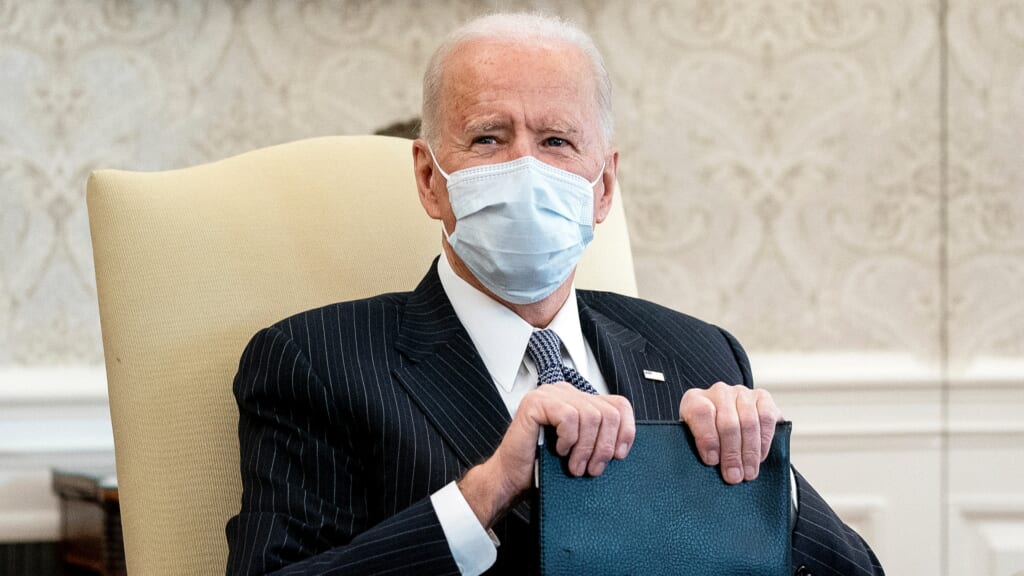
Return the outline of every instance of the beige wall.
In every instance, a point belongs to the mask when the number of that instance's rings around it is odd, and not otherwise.
[[[208,161],[269,144],[323,134],[364,133],[418,114],[420,73],[436,40],[462,20],[495,7],[541,7],[573,18],[594,34],[613,74],[622,182],[642,295],[730,328],[754,355],[755,377],[773,389],[796,424],[795,448],[816,480],[845,516],[869,534],[892,573],[972,573],[1011,574],[1024,568],[1024,505],[1021,449],[1024,439],[1024,153],[1024,0],[749,0],[505,2],[439,1],[293,2],[99,1],[0,2],[0,378],[54,365],[98,365],[102,362],[84,192],[87,173],[97,167],[156,170]],[[0,425],[6,410],[0,389]]]
[[[1024,1],[952,1],[944,37],[939,0],[792,2],[533,2],[573,18],[591,30],[606,54],[614,78],[624,198],[632,226],[641,292],[649,298],[720,323],[734,331],[752,352],[874,351],[903,354],[925,365],[965,369],[982,356],[1024,357],[1024,212],[1022,138],[1024,123]],[[461,20],[489,9],[491,2],[75,2],[0,3],[0,256],[0,365],[100,363],[101,355],[83,191],[85,174],[97,166],[152,170],[192,164],[283,141],[321,134],[367,132],[418,113],[420,71],[437,38]]]

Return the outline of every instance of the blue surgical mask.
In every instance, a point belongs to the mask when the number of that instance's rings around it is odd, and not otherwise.
[[[456,221],[455,231],[445,236],[453,250],[482,285],[503,300],[515,304],[527,304],[537,302],[552,294],[570,275],[593,236],[594,204],[593,186],[600,180],[601,174],[592,183],[580,176],[544,163],[529,155],[509,162],[471,167],[446,174],[430,150],[436,166],[446,180],[449,199]]]

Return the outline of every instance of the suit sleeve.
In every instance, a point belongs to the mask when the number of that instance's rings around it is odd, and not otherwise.
[[[795,571],[804,566],[804,572],[818,576],[863,576],[884,575],[884,571],[874,553],[863,539],[851,528],[842,522],[831,508],[798,471],[796,473],[799,503],[799,511],[792,535],[792,560]]]
[[[228,522],[226,530],[229,547],[228,574],[459,574],[428,496],[388,519],[373,523],[377,506],[372,497],[373,476],[365,471],[352,439],[343,437],[345,428],[337,419],[337,407],[332,407],[325,388],[301,349],[281,329],[267,328],[253,337],[243,354],[233,388],[239,408],[240,468],[243,488],[240,513]]]
[[[750,388],[754,388],[752,373],[749,359],[745,351],[736,338],[726,330],[718,328],[728,343],[736,363],[742,374],[742,384]]]
[[[794,469],[797,488],[797,514],[792,533],[792,559],[794,574],[813,574],[817,576],[865,576],[884,575],[884,571],[874,553],[863,539],[852,529],[842,522],[833,510],[805,479]],[[748,357],[739,342],[729,333],[720,329],[729,344],[735,359],[743,375],[743,384],[753,388],[752,373]]]

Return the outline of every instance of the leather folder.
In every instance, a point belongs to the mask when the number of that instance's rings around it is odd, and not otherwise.
[[[684,424],[673,422],[639,422],[633,447],[625,460],[612,460],[600,477],[573,477],[567,472],[566,460],[557,454],[555,429],[547,429],[539,451],[537,472],[540,573],[546,576],[587,574],[591,576],[666,575],[788,576],[790,572],[790,533],[791,493],[789,455],[790,422],[778,423],[772,446],[756,480],[731,486],[722,481],[718,466],[706,466],[700,461],[692,434]]]

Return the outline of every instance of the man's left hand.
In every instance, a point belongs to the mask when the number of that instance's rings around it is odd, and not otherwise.
[[[767,391],[719,382],[707,389],[692,388],[685,393],[680,404],[680,420],[688,425],[693,434],[702,461],[709,466],[720,465],[723,479],[730,484],[753,480],[758,476],[760,463],[766,458],[774,435],[776,423],[783,419],[781,412]]]

